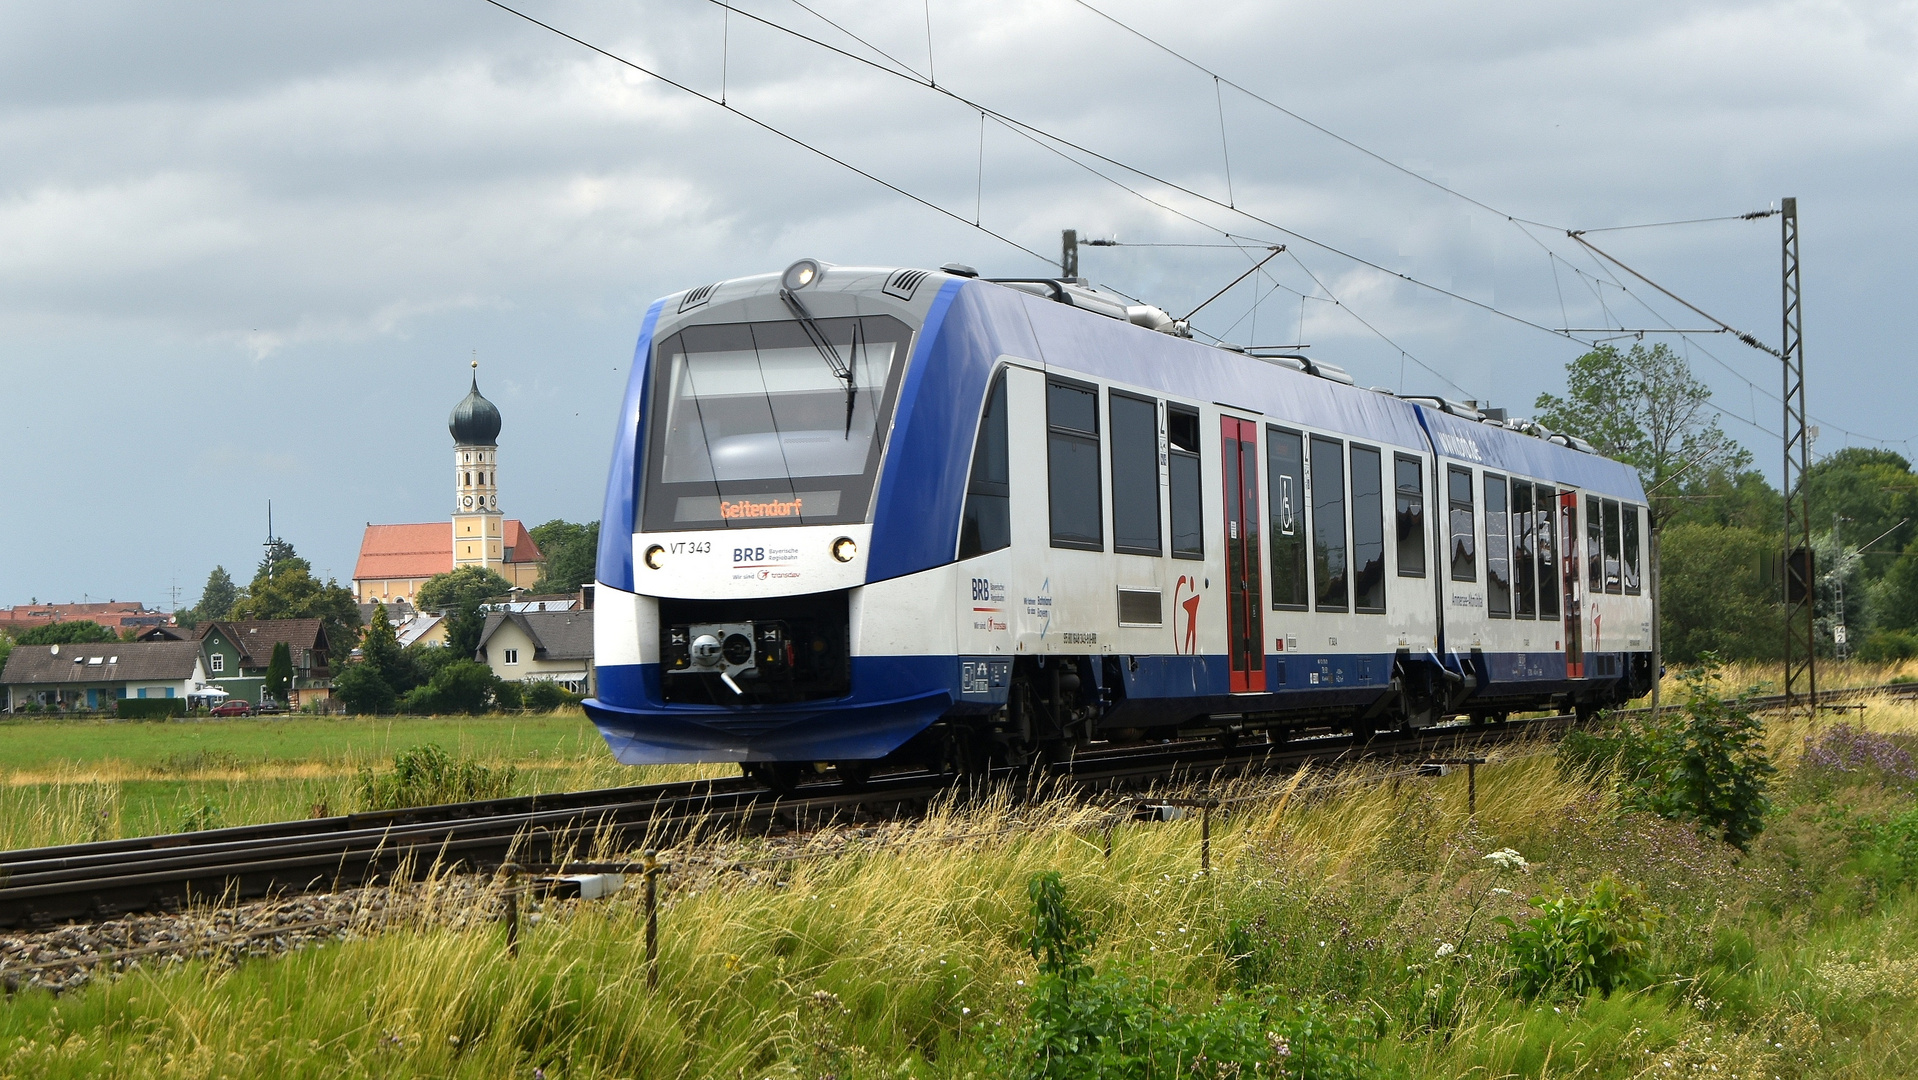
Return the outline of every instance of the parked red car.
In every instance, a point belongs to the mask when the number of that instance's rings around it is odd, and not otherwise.
[[[211,715],[220,717],[249,716],[254,715],[255,709],[251,703],[243,699],[230,699],[211,709]]]

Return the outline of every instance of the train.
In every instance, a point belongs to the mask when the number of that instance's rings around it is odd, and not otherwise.
[[[747,774],[781,787],[833,771],[848,784],[894,764],[963,772],[1067,758],[1091,746],[1186,738],[1285,740],[1333,730],[1365,735],[1549,709],[1589,713],[1647,693],[1653,680],[1646,496],[1636,472],[1579,439],[1461,401],[1367,388],[1301,349],[1264,350],[1198,341],[1184,322],[1075,279],[990,279],[959,263],[933,269],[846,267],[805,259],[782,271],[702,285],[652,303],[644,316],[618,421],[597,552],[595,638],[598,692],[583,705],[621,763],[738,762]]]

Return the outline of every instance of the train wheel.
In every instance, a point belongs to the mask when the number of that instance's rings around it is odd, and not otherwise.
[[[841,761],[834,763],[834,770],[842,787],[849,791],[863,790],[869,782],[873,769],[872,761]]]
[[[794,763],[776,762],[752,762],[741,765],[747,777],[759,783],[776,794],[790,794],[797,788],[803,776],[812,771],[806,766]]]

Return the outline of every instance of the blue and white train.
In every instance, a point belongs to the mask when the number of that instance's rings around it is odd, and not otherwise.
[[[981,279],[956,264],[940,271],[835,267],[805,259],[784,272],[708,284],[654,303],[644,318],[615,444],[598,551],[596,637],[599,694],[585,707],[623,763],[736,761],[771,781],[833,762],[851,780],[881,758],[963,770],[1069,752],[1091,742],[1333,729],[1367,732],[1545,708],[1590,711],[1650,689],[1650,603],[1643,586],[1646,499],[1634,471],[1577,440],[1450,401],[1361,388],[1333,366],[1197,343],[1157,308],[1127,305],[1075,281]]]

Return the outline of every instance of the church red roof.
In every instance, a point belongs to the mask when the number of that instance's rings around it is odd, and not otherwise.
[[[355,580],[423,578],[450,571],[453,567],[453,535],[451,521],[423,523],[367,526],[353,576]],[[527,563],[541,561],[542,555],[523,523],[515,518],[503,521],[503,545],[510,552],[509,563]]]

